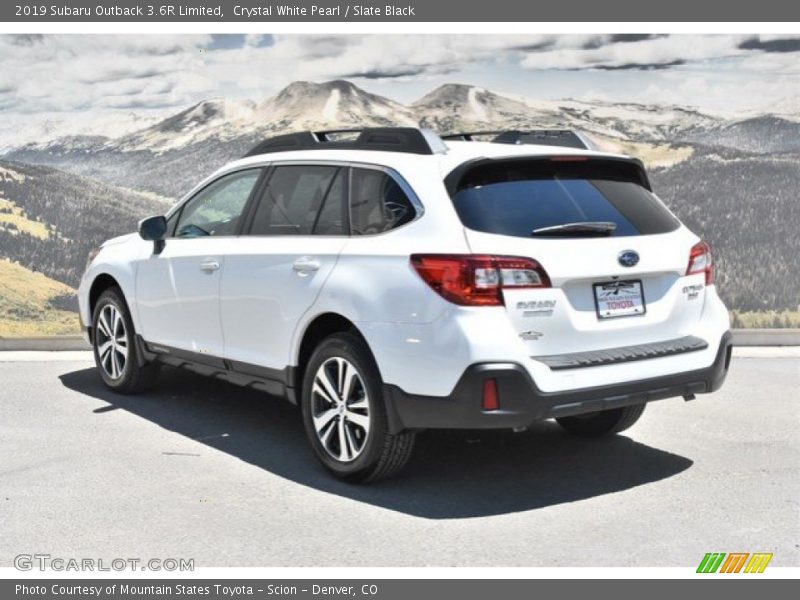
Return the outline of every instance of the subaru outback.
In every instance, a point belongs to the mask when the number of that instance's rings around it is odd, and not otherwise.
[[[649,401],[714,392],[724,383],[731,355],[728,314],[714,287],[714,267],[710,247],[682,224],[654,194],[641,161],[595,150],[580,133],[568,131],[499,132],[443,136],[417,128],[371,128],[344,132],[303,132],[270,138],[202,182],[164,215],[142,220],[136,233],[108,240],[91,259],[79,288],[80,315],[104,384],[118,393],[136,393],[151,388],[162,365],[177,366],[261,390],[299,405],[308,440],[320,461],[336,476],[351,481],[373,480],[397,473],[409,459],[417,432],[428,429],[523,429],[537,421],[553,418],[568,432],[586,438],[614,434],[634,425]]]

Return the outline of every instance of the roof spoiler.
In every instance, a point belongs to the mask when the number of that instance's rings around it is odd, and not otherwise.
[[[266,139],[250,150],[245,157],[284,151],[338,149],[384,151],[428,155],[447,152],[447,148],[438,135],[431,130],[408,127],[376,127],[372,128],[296,132]]]
[[[633,182],[652,192],[652,187],[643,163],[640,159],[617,156],[577,156],[573,154],[564,156],[553,155],[549,156],[478,158],[464,162],[451,171],[445,178],[444,183],[451,198],[462,188],[463,182],[469,173],[479,170],[491,170],[495,168],[502,168],[506,165],[512,166],[530,166],[536,163],[545,170],[561,167],[569,168],[571,172],[584,171],[600,168],[606,176],[615,180]]]
[[[586,135],[579,131],[563,129],[538,129],[536,130],[510,130],[480,131],[455,133],[442,136],[441,139],[452,141],[477,141],[476,137],[490,137],[490,142],[495,143],[516,144],[530,144],[573,148],[591,150],[597,150],[596,146]]]

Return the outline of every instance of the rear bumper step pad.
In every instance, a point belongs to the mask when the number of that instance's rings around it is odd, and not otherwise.
[[[686,336],[681,338],[655,343],[635,345],[595,351],[562,354],[531,357],[532,359],[545,364],[552,370],[560,370],[608,365],[674,355],[703,350],[708,347],[708,343],[702,339],[694,336]]]

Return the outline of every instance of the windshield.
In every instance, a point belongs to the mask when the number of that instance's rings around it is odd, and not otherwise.
[[[511,164],[504,168],[494,164],[491,170],[481,173],[467,174],[453,198],[456,209],[463,224],[468,228],[489,233],[530,238],[535,230],[573,224],[595,224],[595,227],[568,227],[557,233],[564,236],[628,236],[666,233],[679,227],[677,221],[653,194],[636,182],[626,180],[615,172],[604,173],[601,164],[594,168],[586,164],[555,164],[542,161],[530,161],[527,165]]]

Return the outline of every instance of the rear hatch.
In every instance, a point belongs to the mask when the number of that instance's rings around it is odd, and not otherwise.
[[[532,356],[548,356],[668,342],[690,335],[701,317],[705,288],[705,274],[686,276],[690,252],[699,239],[682,225],[649,190],[649,184],[640,162],[626,159],[573,156],[503,160],[485,160],[459,172],[458,181],[448,180],[456,210],[465,226],[468,243],[472,253],[533,258],[548,275],[551,287],[537,288],[511,287],[503,290],[504,303],[510,320]]]

